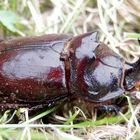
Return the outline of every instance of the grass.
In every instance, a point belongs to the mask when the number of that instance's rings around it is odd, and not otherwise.
[[[1,38],[14,38],[18,36],[22,36],[41,35],[47,33],[66,33],[75,35],[93,30],[94,31],[99,31],[100,35],[99,40],[107,44],[112,49],[126,60],[131,63],[135,62],[140,56],[140,48],[137,41],[138,37],[140,37],[140,30],[139,26],[140,16],[139,0],[107,0],[76,0],[52,0],[48,1],[44,0],[18,0],[20,1],[12,0],[9,1],[5,0],[0,0],[0,32]],[[140,128],[138,120],[139,116],[140,104],[132,103],[132,99],[126,96],[128,103],[128,111],[124,113],[120,112],[116,115],[113,114],[100,116],[96,110],[87,111],[85,108],[74,106],[68,110],[68,106],[61,108],[65,111],[60,111],[60,107],[54,107],[34,116],[33,115],[29,116],[28,109],[20,109],[13,112],[8,110],[4,113],[1,113],[0,124],[0,140],[8,139],[9,140],[17,138],[18,139],[48,139],[46,140],[55,139],[62,139],[66,140],[71,139],[79,140],[84,139],[91,139],[95,140],[108,139],[114,140],[119,139],[119,140],[140,139]],[[15,117],[19,119],[18,123],[11,123]],[[47,118],[47,123],[43,122],[43,117]]]

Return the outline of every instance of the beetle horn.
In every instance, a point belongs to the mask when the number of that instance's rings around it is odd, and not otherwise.
[[[91,39],[96,42],[98,42],[98,32],[96,31],[97,32],[93,32],[90,37],[90,39]]]

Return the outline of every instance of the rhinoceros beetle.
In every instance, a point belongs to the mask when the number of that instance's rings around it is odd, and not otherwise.
[[[0,108],[4,108],[31,107],[39,105],[44,106],[49,106],[60,102],[65,101],[72,97],[76,98],[76,99],[80,98],[86,101],[93,103],[93,105],[97,105],[101,104],[104,105],[104,103],[112,100],[118,97],[123,95],[125,91],[133,92],[140,90],[140,59],[134,64],[129,64],[125,62],[125,60],[113,52],[108,46],[103,43],[99,42],[97,38],[97,32],[90,32],[88,33],[82,34],[74,37],[66,35],[50,34],[42,36],[20,38],[18,39],[5,40],[0,42]]]

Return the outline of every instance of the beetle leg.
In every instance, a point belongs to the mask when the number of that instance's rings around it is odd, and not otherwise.
[[[138,42],[140,46],[140,38],[138,38]]]
[[[30,108],[29,109],[30,112],[40,110],[38,109],[42,109],[46,107],[49,107],[49,104],[47,103],[45,104],[41,104],[34,106]]]
[[[120,106],[119,108],[117,105],[102,105],[104,106],[99,106],[98,109],[102,111],[113,112],[115,112],[117,115],[120,110]]]
[[[27,108],[31,105],[27,104],[19,104],[13,103],[15,104],[5,103],[7,104],[3,103],[3,105],[1,102],[0,107],[0,108],[3,112],[4,111],[7,109],[15,109],[24,107],[24,108],[28,107]]]

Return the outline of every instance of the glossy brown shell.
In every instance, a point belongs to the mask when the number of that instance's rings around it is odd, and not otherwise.
[[[68,92],[66,86],[64,65],[63,61],[60,61],[60,54],[64,46],[64,43],[72,37],[66,35],[62,35],[50,34],[52,35],[47,35],[39,37],[34,37],[18,39],[6,41],[0,43],[0,53],[1,51],[0,58],[0,88],[1,94],[0,99],[0,103],[5,105],[9,105],[11,107],[17,104],[17,106],[26,105],[35,105],[39,104],[48,103],[48,104],[65,97]]]
[[[101,103],[102,105],[106,102],[116,98],[122,95],[125,90],[129,91],[130,81],[132,80],[134,84],[130,88],[136,89],[135,85],[140,81],[140,63],[134,66],[125,63],[125,61],[108,48],[108,46],[102,43],[98,42],[97,37],[97,32],[90,32],[74,37],[63,35],[51,34],[38,37],[32,37],[22,38],[0,42],[0,107],[3,108],[28,107],[39,105],[45,105],[49,106],[58,102],[69,99],[73,97],[77,99],[78,98],[91,102],[95,104]]]
[[[71,91],[86,100],[92,102],[96,103],[105,102],[109,100],[114,99],[124,93],[124,89],[121,86],[122,83],[124,79],[123,80],[124,72],[123,74],[124,66],[124,60],[117,55],[103,43],[99,43],[97,39],[97,32],[93,33],[89,33],[79,36],[71,41],[71,44],[74,49],[73,53],[70,58],[71,60],[71,80],[70,78]]]

